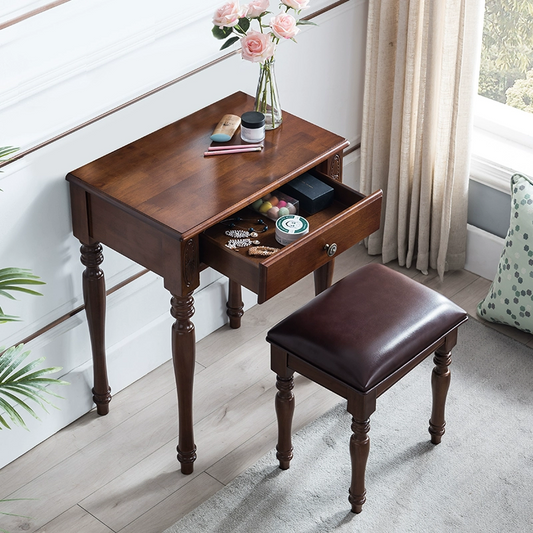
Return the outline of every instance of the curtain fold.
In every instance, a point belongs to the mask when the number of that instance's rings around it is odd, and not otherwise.
[[[465,262],[466,240],[467,199],[473,100],[477,92],[484,0],[370,0],[368,24],[363,122],[361,150],[361,191],[367,195],[380,188],[384,193],[381,228],[366,240],[369,255],[381,254],[384,264],[397,258],[400,265],[409,267],[414,263],[419,270],[436,269],[442,278],[444,271],[462,268]]]

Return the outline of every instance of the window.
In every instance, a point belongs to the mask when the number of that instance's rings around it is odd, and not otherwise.
[[[509,194],[509,177],[517,171],[533,176],[533,23],[533,0],[486,0],[478,93],[474,118],[474,137],[471,175],[473,179]]]
[[[533,25],[530,21],[533,17],[533,2],[529,0],[486,0],[479,84],[479,94],[491,99],[533,114]]]

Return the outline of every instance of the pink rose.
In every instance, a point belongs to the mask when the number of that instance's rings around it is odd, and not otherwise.
[[[242,11],[237,0],[228,2],[216,11],[212,21],[214,25],[220,28],[225,27],[231,27],[235,26],[238,22],[242,15]]]
[[[264,34],[253,30],[241,39],[241,51],[243,59],[253,62],[262,62],[272,57],[276,48],[270,38],[270,34]]]
[[[244,16],[251,18],[257,17],[262,13],[268,10],[270,2],[270,0],[254,0],[243,9]]]
[[[281,0],[283,4],[298,11],[307,7],[309,3],[309,0]]]
[[[270,26],[273,32],[278,38],[291,39],[299,32],[299,30],[296,25],[297,21],[292,15],[286,13],[282,13],[271,19]]]

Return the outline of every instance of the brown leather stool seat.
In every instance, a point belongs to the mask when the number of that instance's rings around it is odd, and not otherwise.
[[[359,513],[366,498],[364,479],[369,449],[369,418],[376,408],[376,399],[429,355],[435,352],[432,380],[433,404],[429,428],[432,442],[438,445],[444,432],[444,410],[450,379],[451,350],[456,343],[458,326],[468,319],[466,312],[442,295],[380,264],[372,263],[359,269],[338,282],[268,331],[267,340],[271,345],[272,370],[277,374],[276,410],[278,419],[278,436],[277,455],[281,469],[287,469],[292,458],[291,427],[294,407],[293,372],[297,372],[347,399],[347,409],[353,418],[350,446],[352,465],[352,477],[349,499],[353,512]]]

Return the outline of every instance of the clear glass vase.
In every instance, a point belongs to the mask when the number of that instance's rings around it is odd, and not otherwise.
[[[255,97],[255,111],[261,111],[265,116],[265,130],[271,130],[280,126],[282,122],[282,112],[280,104],[279,95],[276,80],[274,64],[276,62],[272,58],[260,64],[260,74]]]

